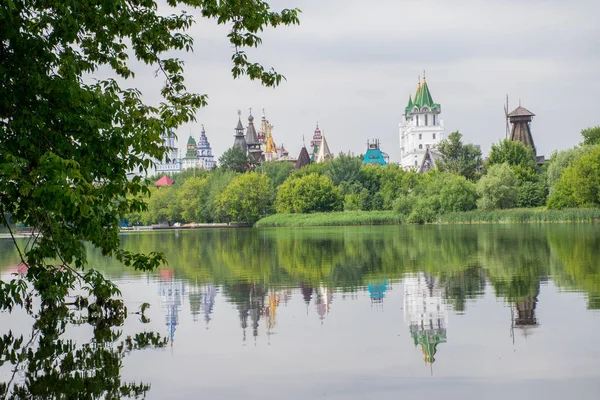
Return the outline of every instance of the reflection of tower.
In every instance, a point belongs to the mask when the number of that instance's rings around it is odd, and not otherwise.
[[[173,278],[171,271],[164,271],[161,275],[161,281],[159,287],[159,293],[161,297],[161,308],[166,309],[165,322],[168,328],[171,345],[174,341],[175,331],[178,324],[178,316],[185,290],[183,281],[178,281]]]
[[[206,323],[208,329],[208,323],[211,320],[210,315],[212,312],[214,306],[217,290],[215,286],[211,284],[206,284],[203,289],[201,301],[202,310],[204,315],[204,319]]]
[[[312,296],[313,288],[309,285],[311,284],[306,284],[301,282],[299,286],[301,290],[304,301],[306,305],[307,314],[308,316],[308,309]]]
[[[524,336],[527,337],[529,333],[529,328],[534,328],[538,326],[538,322],[535,313],[537,302],[537,297],[538,293],[536,293],[532,296],[522,297],[516,300],[514,304],[514,310],[511,306],[511,334],[514,343],[514,335],[513,330],[515,327],[521,330]]]
[[[322,286],[317,289],[317,295],[315,303],[316,303],[316,308],[320,319],[323,320],[329,312],[330,308],[333,298],[333,292],[329,289]]]
[[[409,328],[414,341],[415,346],[420,345],[422,350],[425,362],[432,365],[435,360],[434,356],[436,353],[438,343],[446,343],[446,337],[447,315],[445,305],[443,300],[444,296],[444,291],[437,278],[429,276],[423,273],[419,273],[413,276],[404,278],[404,319]]]
[[[385,296],[385,292],[387,291],[388,280],[386,279],[375,281],[370,283],[367,288],[369,292],[371,303],[382,303]]]

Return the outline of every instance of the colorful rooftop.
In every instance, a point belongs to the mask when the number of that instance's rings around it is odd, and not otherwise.
[[[434,102],[426,81],[426,80],[424,75],[421,85],[421,81],[419,77],[419,80],[417,90],[415,94],[414,99],[410,96],[407,106],[405,109],[405,113],[408,114],[416,107],[420,110],[424,107],[428,107],[430,109],[436,108],[441,111],[441,105]]]
[[[389,160],[389,156],[385,153],[380,150],[379,144],[379,140],[377,139],[372,142],[373,143],[367,142],[367,150],[363,159],[363,164],[373,164],[385,166]]]

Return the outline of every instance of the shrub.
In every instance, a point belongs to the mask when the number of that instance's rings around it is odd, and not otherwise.
[[[334,211],[341,210],[343,202],[343,198],[339,189],[332,184],[331,178],[313,173],[308,175],[300,177],[293,176],[287,179],[278,189],[276,208],[278,213],[305,213]]]
[[[559,208],[575,206],[580,207],[596,207],[600,206],[600,146],[595,146],[589,152],[580,157],[567,167],[557,183],[548,201],[548,206],[552,208]]]
[[[483,176],[477,184],[477,193],[480,197],[477,203],[478,208],[485,210],[502,209],[515,207],[517,200],[517,179],[514,172],[507,163],[491,165],[487,174]]]
[[[215,199],[215,209],[218,214],[224,215],[229,221],[253,223],[261,217],[266,215],[273,201],[273,190],[271,186],[267,175],[254,172],[250,172],[236,177],[227,186]]]

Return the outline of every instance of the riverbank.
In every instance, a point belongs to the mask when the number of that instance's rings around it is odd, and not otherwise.
[[[589,209],[548,210],[543,208],[535,209],[516,209],[489,211],[474,211],[451,213],[437,217],[431,224],[467,224],[506,223],[547,223],[570,222],[600,222],[600,209],[593,208]],[[406,216],[390,211],[354,211],[352,212],[339,212],[304,214],[276,214],[263,218],[256,222],[255,227],[291,227],[314,226],[346,226],[369,225],[395,225],[407,223]]]

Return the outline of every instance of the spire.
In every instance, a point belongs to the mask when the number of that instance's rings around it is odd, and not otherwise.
[[[244,151],[245,152],[247,152],[247,144],[246,140],[244,136],[244,128],[241,122],[241,110],[238,110],[238,123],[236,128],[235,129],[235,133],[234,137],[235,137],[233,146],[238,147]]]
[[[248,118],[248,126],[246,132],[246,141],[248,145],[258,144],[258,137],[253,123],[254,119],[254,118],[251,113]]]
[[[297,170],[309,164],[310,164],[310,157],[307,150],[305,146],[303,146],[298,157],[297,161],[295,165],[295,169]]]
[[[315,161],[318,162],[323,162],[325,161],[333,158],[333,156],[330,151],[324,134],[322,134],[322,138],[317,155]]]
[[[411,108],[415,106],[420,109],[425,106],[431,109],[437,106],[439,110],[441,105],[434,102],[427,83],[425,76],[425,70],[422,81],[420,77],[419,78],[418,86]],[[410,104],[410,97],[409,99],[409,106]],[[408,106],[406,110],[409,110]]]

